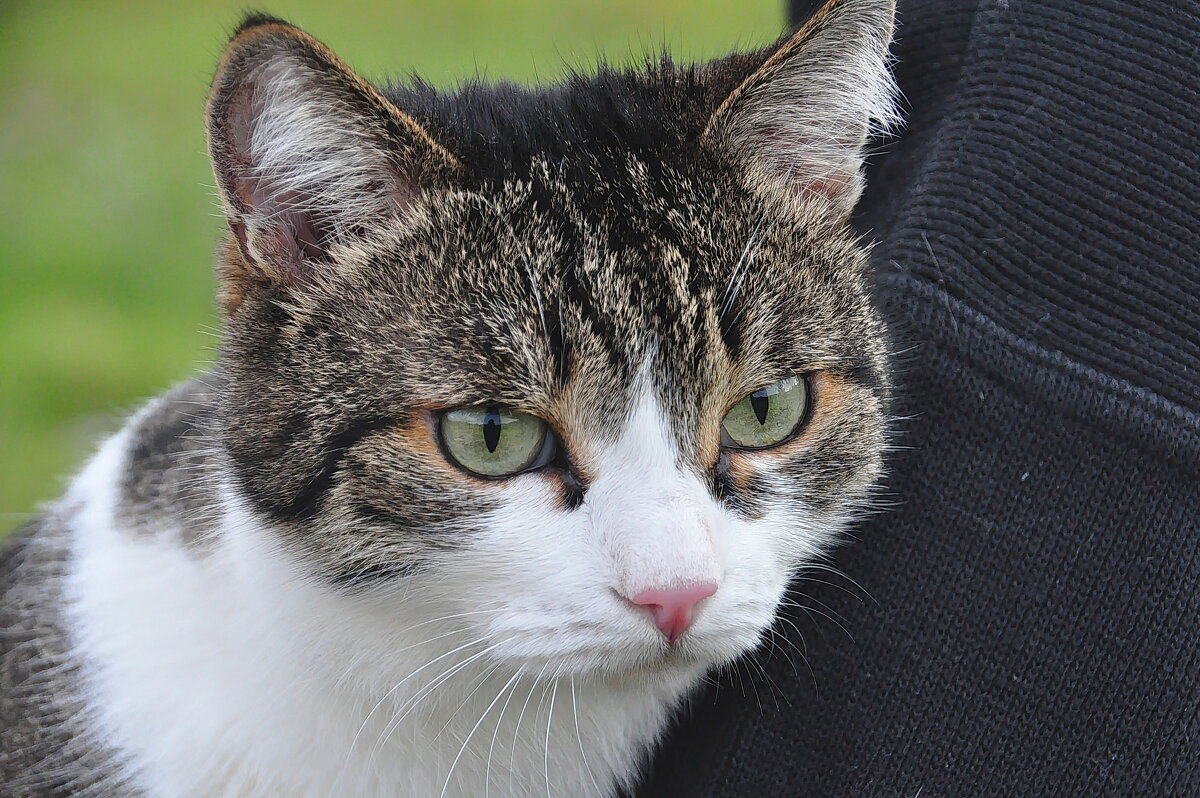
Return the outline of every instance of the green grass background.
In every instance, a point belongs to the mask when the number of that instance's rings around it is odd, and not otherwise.
[[[0,0],[0,536],[32,515],[40,502],[54,498],[94,444],[140,402],[203,367],[220,323],[213,306],[212,253],[222,227],[205,153],[201,118],[208,81],[227,34],[248,6],[239,2],[120,0],[67,2]],[[475,74],[534,82],[551,81],[566,69],[594,63],[599,56],[622,63],[665,45],[681,58],[700,59],[771,40],[782,29],[783,3],[778,0],[518,0],[500,1],[265,0],[258,7],[302,25],[374,81],[417,72],[443,87]]]

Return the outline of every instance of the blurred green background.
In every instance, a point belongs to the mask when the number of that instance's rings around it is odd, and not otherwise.
[[[54,498],[95,442],[145,399],[202,368],[210,356],[219,322],[214,310],[211,256],[222,227],[204,148],[202,113],[207,84],[227,34],[247,7],[243,2],[128,0],[73,2],[0,0],[0,536],[34,514],[39,503]],[[298,23],[326,43],[370,79],[383,80],[416,72],[444,87],[476,74],[543,83],[599,57],[626,63],[665,45],[680,58],[701,59],[770,41],[782,28],[781,0],[586,0],[581,2],[454,0],[423,2],[263,0],[260,8]]]

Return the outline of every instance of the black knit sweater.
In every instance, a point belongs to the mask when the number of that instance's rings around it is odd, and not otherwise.
[[[808,665],[784,645],[759,654],[757,661],[697,698],[652,765],[642,796],[904,797],[1200,795],[1200,153],[1200,5],[1191,0],[912,0],[901,3],[897,74],[909,105],[909,129],[875,158],[859,221],[874,239],[883,296],[902,356],[898,410],[903,416],[888,486],[898,505],[860,528],[833,564],[863,587],[829,574],[796,585],[795,599],[815,609],[790,611],[777,629],[807,653]]]

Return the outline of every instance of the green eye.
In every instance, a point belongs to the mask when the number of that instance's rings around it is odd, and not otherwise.
[[[484,476],[497,477],[515,474],[531,466],[543,451],[547,430],[547,424],[535,416],[496,406],[460,408],[448,411],[441,418],[439,430],[444,449],[450,458],[466,470]]]
[[[722,423],[726,436],[738,447],[749,449],[769,448],[789,438],[806,416],[809,402],[807,381],[802,377],[795,376],[787,378],[752,393],[741,400],[728,412]]]

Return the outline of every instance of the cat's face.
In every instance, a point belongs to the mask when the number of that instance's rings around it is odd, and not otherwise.
[[[333,590],[380,602],[413,602],[474,632],[493,658],[527,670],[621,675],[706,666],[753,648],[769,625],[791,574],[828,546],[865,501],[880,471],[887,381],[882,327],[867,297],[864,254],[847,228],[867,127],[887,101],[882,59],[892,22],[886,2],[833,3],[806,32],[765,52],[698,69],[669,68],[578,83],[544,100],[505,110],[505,94],[480,90],[440,104],[427,94],[378,95],[303,33],[269,21],[248,27],[235,38],[216,81],[210,112],[213,156],[234,234],[222,264],[226,309],[224,439],[242,496],[279,534],[287,555]],[[807,100],[811,119],[790,119]],[[840,74],[868,68],[875,79]]]

